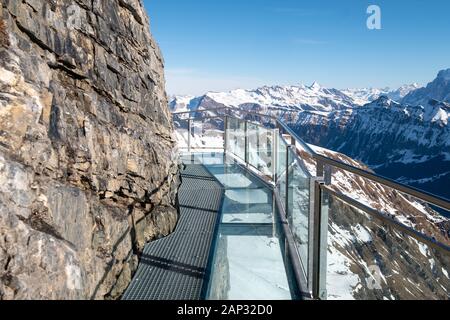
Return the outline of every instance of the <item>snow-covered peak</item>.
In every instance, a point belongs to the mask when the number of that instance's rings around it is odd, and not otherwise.
[[[194,110],[197,108],[199,101],[195,96],[173,96],[170,98],[169,106],[170,110],[174,112],[183,112],[187,111]]]
[[[436,122],[440,123],[444,126],[448,125],[450,116],[450,104],[432,99],[428,103],[423,110],[424,112],[423,117],[424,121]]]
[[[318,82],[314,81],[312,85],[309,87],[310,89],[315,91],[319,91],[321,88],[320,84]]]
[[[425,88],[421,88],[417,83],[402,86],[396,89],[384,88],[369,88],[340,90],[331,88],[323,88],[317,81],[308,86],[302,84],[296,85],[284,85],[265,86],[254,89],[238,89],[227,92],[209,92],[202,96],[195,97],[191,96],[175,96],[170,103],[171,111],[180,111],[195,110],[199,108],[210,108],[227,106],[237,108],[243,108],[255,110],[259,112],[282,111],[300,111],[323,112],[327,113],[337,110],[348,110],[363,106],[391,108],[407,113],[418,112],[418,106],[429,109],[429,101],[433,98],[439,101],[450,102],[450,81],[445,80],[450,77],[450,69],[440,71],[436,79]],[[448,112],[445,106],[439,106],[444,111],[439,111],[439,119],[446,124],[444,113]]]
[[[387,108],[394,107],[399,107],[400,105],[401,104],[391,99],[387,96],[385,95],[381,95],[379,98],[370,103],[364,106],[373,107],[383,107]]]
[[[392,99],[399,102],[401,101],[401,99],[411,92],[421,87],[418,83],[412,83],[414,84],[404,85],[400,87],[396,90],[391,91],[391,93],[387,95]]]

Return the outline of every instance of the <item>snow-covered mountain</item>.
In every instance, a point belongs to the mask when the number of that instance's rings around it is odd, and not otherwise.
[[[326,115],[314,113],[300,113],[292,126],[307,141],[334,150],[341,152],[366,163],[377,172],[403,182],[429,191],[450,198],[450,191],[448,187],[450,183],[450,127],[449,123],[450,111],[450,104],[433,100],[423,106],[411,106],[400,104],[382,95],[378,100],[357,109],[347,110],[337,110]]]
[[[364,105],[378,99],[382,96],[386,96],[391,99],[395,101],[401,101],[406,95],[421,87],[416,83],[409,85],[404,85],[397,89],[392,89],[388,87],[382,89],[376,88],[348,89],[342,90],[343,93],[353,98],[355,102],[361,105]]]
[[[338,110],[325,115],[306,113],[299,114],[294,124],[295,130],[308,141],[341,152],[366,163],[377,172],[395,179],[401,182],[418,187],[439,195],[450,198],[450,191],[448,187],[450,183],[450,103],[427,99],[434,96],[426,92],[426,98],[414,93],[416,98],[427,102],[420,105],[410,105],[396,102],[384,96],[358,109],[346,110]],[[419,93],[424,91],[418,88]]]
[[[172,112],[183,112],[187,111],[196,110],[202,97],[188,96],[175,96],[168,98],[170,99],[169,103],[169,107]]]
[[[354,99],[344,94],[340,91],[335,89],[329,89],[321,87],[316,81],[310,86],[266,86],[253,90],[236,90],[226,93],[209,93],[206,95],[213,100],[225,105],[234,107],[245,106],[252,106],[266,108],[275,108],[300,111],[305,110],[330,111],[338,109],[351,108],[356,106]]]
[[[197,97],[183,96],[177,96],[172,99],[170,106],[173,111],[182,111],[188,109],[193,110],[213,105],[220,105],[232,107],[242,107],[247,109],[262,110],[278,110],[301,111],[305,110],[328,111],[357,107],[358,103],[353,98],[336,89],[330,89],[321,87],[316,81],[312,85],[308,86],[303,85],[295,86],[266,86],[251,90],[238,89],[228,92],[209,92],[202,96]]]
[[[266,113],[278,116],[289,115],[290,125],[307,142],[340,152],[368,164],[376,172],[445,197],[450,198],[450,126],[449,122],[450,108],[450,69],[440,71],[435,80],[431,82],[424,88],[418,88],[417,84],[404,86],[395,90],[385,89],[351,89],[341,90],[324,88],[316,83],[310,86],[282,86],[264,87],[253,90],[235,90],[230,92],[216,93],[211,92],[199,97],[177,97],[171,101],[171,109],[178,111],[227,106]]]
[[[406,94],[420,87],[416,84],[406,85],[396,89],[391,89],[387,88],[381,89],[372,88],[339,90],[332,88],[325,88],[315,82],[309,86],[302,85],[294,86],[266,86],[251,90],[238,89],[227,92],[208,92],[202,96],[173,96],[170,101],[170,107],[172,111],[177,112],[193,110],[221,105],[231,107],[239,107],[262,111],[276,110],[293,111],[321,111],[328,112],[339,109],[346,109],[361,106],[377,99],[383,95],[388,97],[396,101],[400,101]]]
[[[443,70],[439,72],[436,79],[428,84],[425,88],[421,88],[413,91],[408,94],[400,101],[404,104],[415,105],[425,105],[431,100],[436,100],[450,103],[450,67],[449,69]]]

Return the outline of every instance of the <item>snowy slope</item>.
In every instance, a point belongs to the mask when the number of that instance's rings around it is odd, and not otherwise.
[[[366,214],[332,197],[329,212],[327,268],[327,287],[328,299],[419,299],[435,297],[447,298],[450,282],[448,271],[450,261],[417,241],[383,225],[380,221],[372,219]],[[343,193],[363,204],[389,215],[395,220],[445,243],[449,243],[450,221],[419,201],[382,185],[340,170],[333,170],[331,188],[338,192]],[[317,152],[331,158],[368,170],[366,166],[342,154],[312,145],[309,145]],[[305,159],[305,164],[312,175],[315,171],[315,161],[298,145],[300,155]],[[376,290],[370,287],[372,270],[377,270],[379,283]],[[419,271],[422,276],[416,276]],[[413,256],[414,263],[410,262]]]
[[[360,105],[364,105],[378,99],[382,96],[386,96],[391,99],[395,101],[401,101],[406,95],[420,87],[418,84],[414,83],[415,84],[401,86],[401,87],[397,89],[385,88],[381,89],[375,88],[366,88],[348,89],[342,90],[343,93],[351,97]]]
[[[347,108],[351,108],[355,106],[355,101],[338,90],[323,88],[316,82],[309,86],[282,86],[262,87],[255,90],[236,90],[226,93],[207,93],[207,96],[216,101],[227,106],[238,107],[244,105],[250,105],[252,104],[267,108],[270,107],[274,108],[278,107],[297,110],[307,110],[330,111],[336,109]]]
[[[174,97],[169,97],[170,101],[169,103],[169,107],[172,112],[182,112],[194,110],[197,108],[198,102],[198,98],[194,96],[172,96]]]

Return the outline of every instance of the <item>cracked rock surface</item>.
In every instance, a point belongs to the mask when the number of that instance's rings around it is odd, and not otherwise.
[[[126,288],[137,265],[137,257],[145,242],[165,236],[173,231],[177,221],[176,196],[179,183],[177,153],[164,85],[163,60],[158,47],[149,31],[149,21],[140,0],[1,0],[0,12],[0,299],[113,299],[119,297]]]

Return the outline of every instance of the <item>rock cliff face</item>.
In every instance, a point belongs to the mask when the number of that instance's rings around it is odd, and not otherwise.
[[[149,31],[148,18],[139,0],[2,0],[0,10],[0,299],[90,299],[117,298],[127,286],[137,263],[137,255],[145,242],[166,235],[172,231],[177,221],[176,196],[179,181],[175,145],[164,86],[163,61],[159,50]]]

